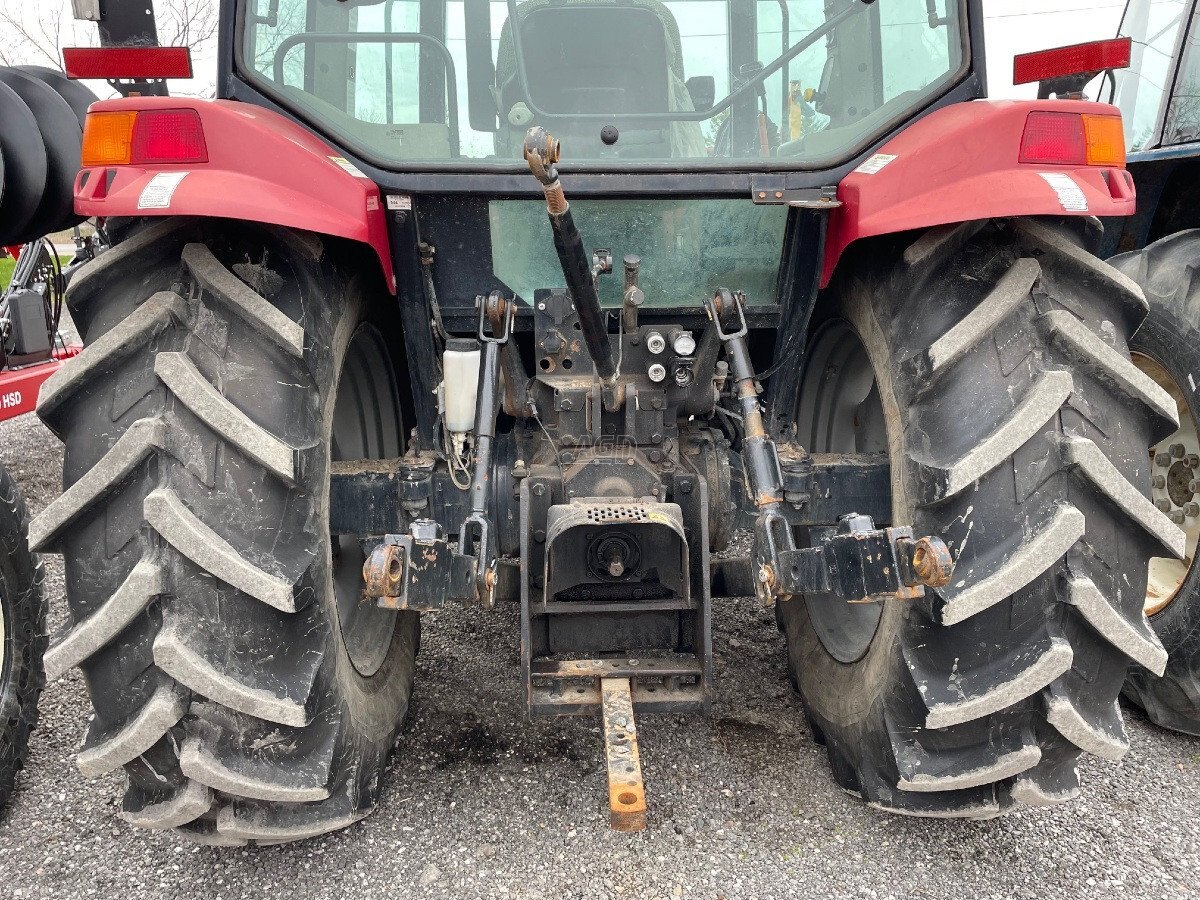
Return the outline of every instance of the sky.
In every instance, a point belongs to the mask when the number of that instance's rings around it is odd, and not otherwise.
[[[996,97],[1032,97],[1036,95],[1036,85],[1015,88],[1011,85],[1012,57],[1017,53],[1114,36],[1119,26],[1124,0],[983,0],[985,16],[985,39],[987,44],[989,93]],[[172,82],[173,93],[211,95],[215,78],[215,49],[208,46],[193,57],[196,78],[182,82]],[[27,16],[59,0],[0,0],[0,9],[17,16]],[[90,85],[102,96],[112,95],[106,84]],[[84,30],[94,27],[82,22],[78,27]],[[69,0],[61,0],[65,9],[70,10]]]

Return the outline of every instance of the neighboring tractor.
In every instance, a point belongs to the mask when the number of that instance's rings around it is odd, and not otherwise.
[[[721,598],[754,595],[776,610],[799,700],[841,786],[881,809],[912,815],[984,818],[1075,797],[1081,751],[1116,760],[1128,749],[1116,700],[1130,660],[1160,672],[1166,656],[1141,611],[1150,558],[1185,555],[1185,534],[1152,504],[1145,449],[1178,428],[1175,399],[1130,362],[1126,343],[1147,312],[1140,289],[1086,249],[1090,215],[1128,216],[1136,206],[1116,109],[1101,103],[984,101],[981,3],[924,0],[661,3],[656,0],[490,2],[223,2],[217,101],[141,96],[93,104],[87,119],[75,211],[107,219],[116,244],[70,284],[67,303],[87,348],[43,386],[38,413],[66,443],[65,493],[31,523],[32,544],[64,555],[72,626],[48,651],[48,669],[82,666],[95,711],[78,763],[86,774],[126,769],[125,819],[218,845],[295,840],[343,827],[371,811],[412,693],[421,613],[457,603],[519,607],[521,689],[529,716],[603,714],[614,826],[646,824],[634,714],[705,712],[713,699],[712,608]],[[186,51],[104,47],[67,59],[80,77],[164,76],[187,69]],[[736,528],[749,528],[748,554],[731,549]]]
[[[33,411],[40,385],[79,349],[66,345],[59,332],[64,289],[73,267],[64,267],[54,247],[41,236],[78,225],[82,219],[73,212],[73,183],[80,164],[82,125],[88,104],[96,99],[89,90],[55,71],[36,67],[0,67],[0,256],[13,257],[12,275],[0,288],[0,422]],[[14,479],[0,466],[0,809],[6,804],[25,757],[29,735],[37,720],[37,702],[44,683],[42,657],[46,644],[42,565],[26,543],[27,511]],[[76,261],[81,262],[92,256],[92,242],[77,237]]]
[[[1151,561],[1145,611],[1170,657],[1162,677],[1138,664],[1131,668],[1124,694],[1162,726],[1200,736],[1200,576],[1194,563],[1200,530],[1200,405],[1196,394],[1200,368],[1200,283],[1195,274],[1200,265],[1200,164],[1200,20],[1194,0],[1130,0],[1122,22],[1121,35],[1128,41],[1129,66],[1098,82],[1097,95],[1112,99],[1123,113],[1129,155],[1128,167],[1138,187],[1137,212],[1130,218],[1107,220],[1099,250],[1120,270],[1143,289],[1150,304],[1149,316],[1129,343],[1134,363],[1175,399],[1181,427],[1149,448],[1154,505],[1187,533],[1186,558],[1160,556]]]

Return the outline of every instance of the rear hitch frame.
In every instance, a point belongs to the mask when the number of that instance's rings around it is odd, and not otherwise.
[[[380,607],[424,612],[442,609],[451,599],[482,603],[487,609],[493,607],[498,574],[498,554],[489,508],[493,482],[492,455],[500,406],[499,383],[501,352],[512,336],[516,304],[495,290],[486,297],[478,297],[478,338],[484,347],[474,424],[475,456],[469,493],[470,509],[459,530],[457,548],[452,545],[436,521],[428,519],[413,520],[406,534],[387,534],[369,553],[363,565],[364,594]]]

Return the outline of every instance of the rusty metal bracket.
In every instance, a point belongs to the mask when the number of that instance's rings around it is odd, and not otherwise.
[[[751,199],[757,205],[786,205],[799,208],[812,209],[833,209],[844,205],[837,198],[837,186],[833,185],[814,188],[788,188],[783,175],[757,175],[751,177]]]
[[[629,832],[645,830],[647,822],[645,790],[642,776],[633,707],[630,678],[601,678],[602,710],[609,788],[610,823],[613,830]]]
[[[836,529],[811,529],[814,533],[824,531],[825,535],[815,547],[781,552],[778,556],[778,569],[766,577],[773,577],[775,593],[784,597],[824,594],[852,603],[892,599],[907,600],[923,597],[925,586],[941,587],[948,583],[953,569],[953,561],[945,543],[938,537],[914,538],[910,527],[876,529],[869,516],[851,514],[841,517]]]
[[[442,535],[440,526],[432,520],[416,520],[407,534],[389,534],[371,551],[363,565],[364,594],[382,608],[423,612],[441,609],[451,599],[472,600],[477,598],[476,558],[456,552]]]

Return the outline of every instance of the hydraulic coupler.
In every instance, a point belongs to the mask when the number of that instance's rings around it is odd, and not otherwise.
[[[516,305],[494,290],[487,298],[480,297],[478,338],[484,345],[476,407],[474,460],[470,490],[470,511],[460,527],[457,548],[452,546],[435,521],[423,519],[413,522],[407,534],[389,534],[371,550],[362,568],[366,596],[374,598],[379,607],[430,612],[443,607],[448,600],[480,601],[489,608],[493,603],[497,569],[497,549],[488,507],[492,489],[492,453],[499,407],[500,353],[511,336]]]
[[[758,400],[759,390],[749,355],[743,294],[720,289],[706,302],[708,313],[725,348],[743,424],[742,457],[746,487],[756,510],[752,561],[758,598],[767,605],[799,595],[830,595],[852,603],[894,598],[909,599],[923,596],[925,586],[939,587],[948,583],[954,564],[945,543],[938,537],[914,538],[911,527],[875,528],[872,519],[852,513],[840,517],[836,529],[812,529],[817,546],[797,549],[790,524],[783,513],[783,480],[776,444],[766,430]]]

